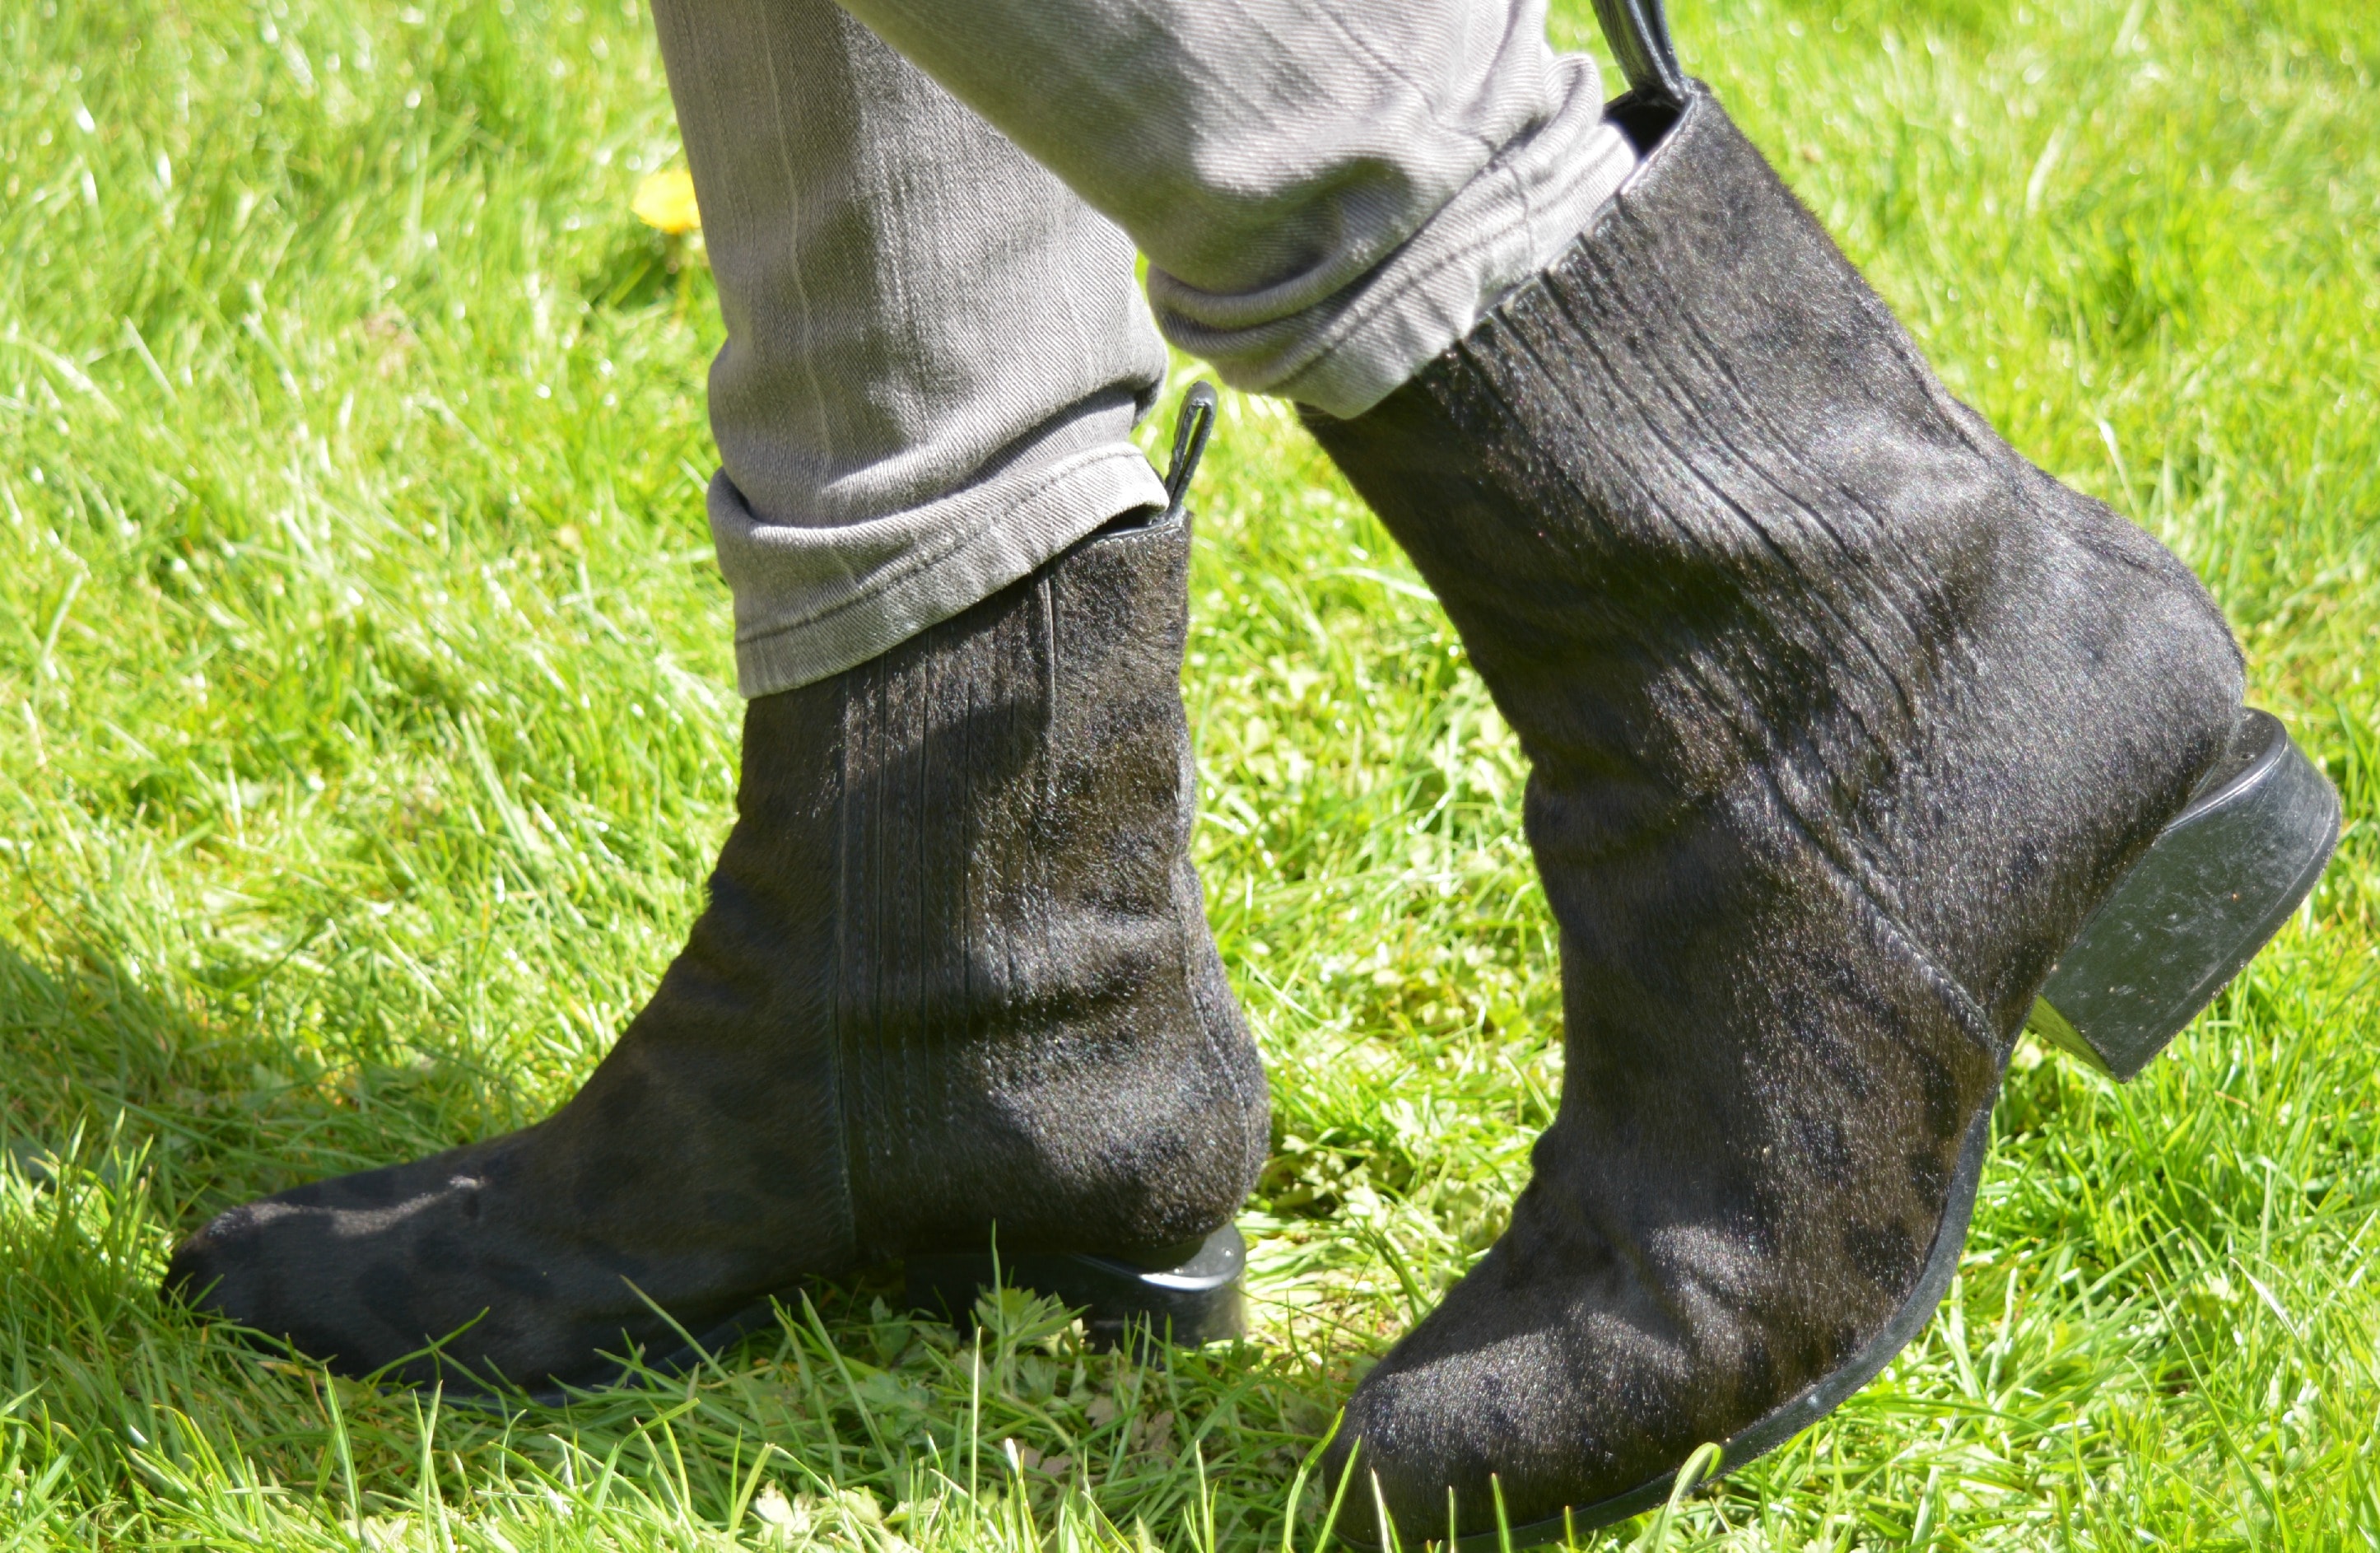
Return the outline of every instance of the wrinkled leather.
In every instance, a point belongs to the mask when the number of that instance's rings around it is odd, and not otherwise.
[[[422,1160],[304,1186],[222,1214],[175,1252],[168,1289],[356,1375],[374,1371],[448,1334],[445,1368],[535,1386],[603,1379],[630,1344],[665,1353],[682,1341],[652,1304],[694,1336],[797,1281],[922,1250],[1002,1249],[1129,1252],[1193,1241],[1230,1220],[1252,1185],[1269,1144],[1268,1098],[1259,1062],[1225,983],[1187,853],[1195,780],[1178,679],[1186,627],[1187,526],[1182,515],[1111,526],[1002,593],[843,675],[748,705],[736,821],[710,882],[710,903],[654,996],[576,1097],[539,1125]],[[421,1358],[395,1373],[420,1380],[440,1368]]]
[[[1706,91],[1699,91],[1637,174],[1563,258],[1385,403],[1352,422],[1308,415],[1313,431],[1435,588],[1531,761],[1524,823],[1561,936],[1566,1028],[1565,1090],[1505,1236],[1356,1389],[1332,1459],[1359,1450],[1406,1540],[1446,1535],[1450,1489],[1463,1534],[1492,1526],[1491,1474],[1514,1525],[1595,1505],[1659,1479],[1705,1441],[1725,1441],[1842,1365],[1909,1304],[1948,1215],[1961,1143],[1987,1110],[2032,996],[2082,919],[2216,760],[2239,712],[2241,661],[2220,615],[2189,570],[2147,534],[2030,466],[1941,386],[1893,317]],[[1368,1523],[1368,1484],[1347,1505]]]

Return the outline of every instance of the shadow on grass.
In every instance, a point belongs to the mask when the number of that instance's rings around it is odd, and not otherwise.
[[[145,1148],[160,1201],[186,1223],[237,1202],[319,1177],[409,1159],[507,1125],[536,1103],[505,1077],[457,1050],[392,1061],[388,1043],[366,1034],[332,1047],[296,1030],[272,1028],[286,1011],[267,994],[270,968],[241,975],[232,1021],[209,1016],[215,991],[176,982],[161,993],[152,969],[121,948],[85,940],[39,961],[16,945],[0,944],[0,1123],[18,1148],[60,1152],[74,1135],[115,1137],[119,1147]]]
[[[892,1534],[921,1548],[1009,1543],[1070,1526],[1098,1541],[1129,1542],[1134,1520],[1210,1545],[1278,1544],[1288,1486],[1345,1384],[1303,1361],[1239,1345],[1176,1355],[1161,1365],[1091,1351],[1064,1310],[1013,1292],[984,1302],[974,1335],[902,1312],[897,1277],[882,1273],[807,1290],[768,1328],[696,1372],[517,1413],[460,1408],[435,1391],[380,1391],[257,1347],[160,1297],[155,1283],[174,1236],[227,1200],[419,1152],[424,1120],[452,1125],[451,1092],[405,1099],[407,1081],[448,1091],[435,1074],[346,1069],[252,1019],[225,1030],[188,997],[161,992],[129,953],[84,941],[44,960],[0,944],[0,1099],[10,1159],[0,1173],[0,1378],[18,1403],[0,1413],[0,1453],[57,1466],[52,1525],[134,1510],[161,1515],[200,1541],[284,1547],[318,1541],[412,1546],[452,1507],[485,1526],[516,1519],[525,1535],[557,1504],[600,1504],[653,1526],[872,1543]],[[482,1121],[522,1101],[468,1067],[452,1077],[480,1096]],[[103,1484],[117,1499],[76,1501]]]

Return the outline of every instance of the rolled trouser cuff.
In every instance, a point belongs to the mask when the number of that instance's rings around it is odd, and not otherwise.
[[[960,613],[1041,565],[1118,515],[1167,503],[1163,482],[1128,435],[1137,409],[1129,394],[1104,395],[1014,446],[978,479],[923,505],[860,522],[821,526],[763,520],[722,470],[710,483],[708,507],[716,551],[734,597],[738,688],[748,698],[793,689],[848,669]]]
[[[1508,141],[1408,237],[1370,270],[1334,294],[1308,302],[1297,284],[1234,296],[1200,292],[1151,261],[1148,288],[1160,330],[1176,348],[1210,361],[1227,382],[1245,391],[1289,398],[1344,419],[1371,408],[1471,331],[1502,298],[1548,268],[1635,169],[1636,152],[1618,127],[1604,117],[1598,74],[1588,57],[1570,55],[1552,61],[1546,72],[1555,111]]]

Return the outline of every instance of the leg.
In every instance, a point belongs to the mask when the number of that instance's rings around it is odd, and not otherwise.
[[[826,0],[657,0],[655,13],[729,336],[710,372],[710,415],[723,466],[709,503],[721,564],[735,594],[739,678],[748,697],[795,687],[863,661],[1017,579],[1116,514],[1166,501],[1158,479],[1127,435],[1160,384],[1167,360],[1135,286],[1130,241],[1044,169]]]
[[[1133,292],[1130,251],[1117,232],[850,20],[822,4],[735,3],[661,11],[731,332],[714,375],[713,411],[727,467],[711,491],[722,561],[735,591],[747,710],[737,819],[710,880],[710,902],[656,993],[576,1098],[538,1126],[419,1161],[301,1187],[225,1213],[176,1252],[168,1287],[351,1372],[588,1385],[616,1372],[604,1354],[684,1355],[677,1329],[715,1346],[798,1282],[892,1257],[931,1264],[935,1287],[963,1280],[990,1245],[1108,1327],[1141,1315],[1198,1338],[1229,1327],[1235,1213],[1265,1157],[1269,1113],[1261,1067],[1225,984],[1186,852],[1195,797],[1180,677],[1186,624],[1187,516],[1125,436],[1163,363]],[[407,1357],[453,1333],[440,1358]]]

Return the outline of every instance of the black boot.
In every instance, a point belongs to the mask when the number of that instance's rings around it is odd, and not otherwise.
[[[1357,1463],[1346,1513],[1369,1523],[1374,1479],[1406,1543],[1490,1529],[1497,1494],[1524,1543],[1657,1506],[1686,1457],[1711,1441],[1732,1466],[1789,1438],[1869,1379],[1930,1317],[1961,1248],[2004,1062],[2047,977],[2082,936],[2111,971],[2189,961],[2127,1005],[2169,1037],[2308,892],[2336,833],[2336,796],[2262,714],[2242,712],[2242,661],[2216,609],[2186,567],[2144,532],[2030,466],[1944,389],[1889,313],[1703,88],[1687,88],[1667,114],[1642,94],[1618,110],[1649,145],[1646,162],[1567,254],[1396,394],[1355,420],[1308,423],[1435,588],[1532,762],[1524,822],[1563,940],[1567,1064],[1563,1098],[1504,1238],[1355,1390],[1334,1454]]]
[[[798,1281],[904,1256],[965,1273],[994,1244],[1011,1270],[1032,1265],[1109,1324],[1140,1313],[1209,1335],[1234,1317],[1236,1291],[1211,1273],[1240,1244],[1229,1225],[1266,1157],[1269,1108],[1260,1063],[1223,978],[1188,854],[1194,773],[1180,689],[1189,540],[1180,497],[1196,449],[1175,462],[1173,510],[1114,524],[994,597],[855,670],[748,706],[736,820],[710,881],[710,904],[650,1002],[575,1098],[538,1126],[431,1159],[306,1186],[223,1214],[176,1252],[168,1289],[354,1374],[370,1373],[453,1333],[443,1358],[409,1362],[398,1377],[499,1377],[533,1389],[602,1382],[617,1372],[604,1353],[684,1358],[680,1331],[721,1341]],[[1179,1278],[1135,1286],[1137,1269],[1190,1262],[1205,1279],[1203,1302],[1172,1297]]]

